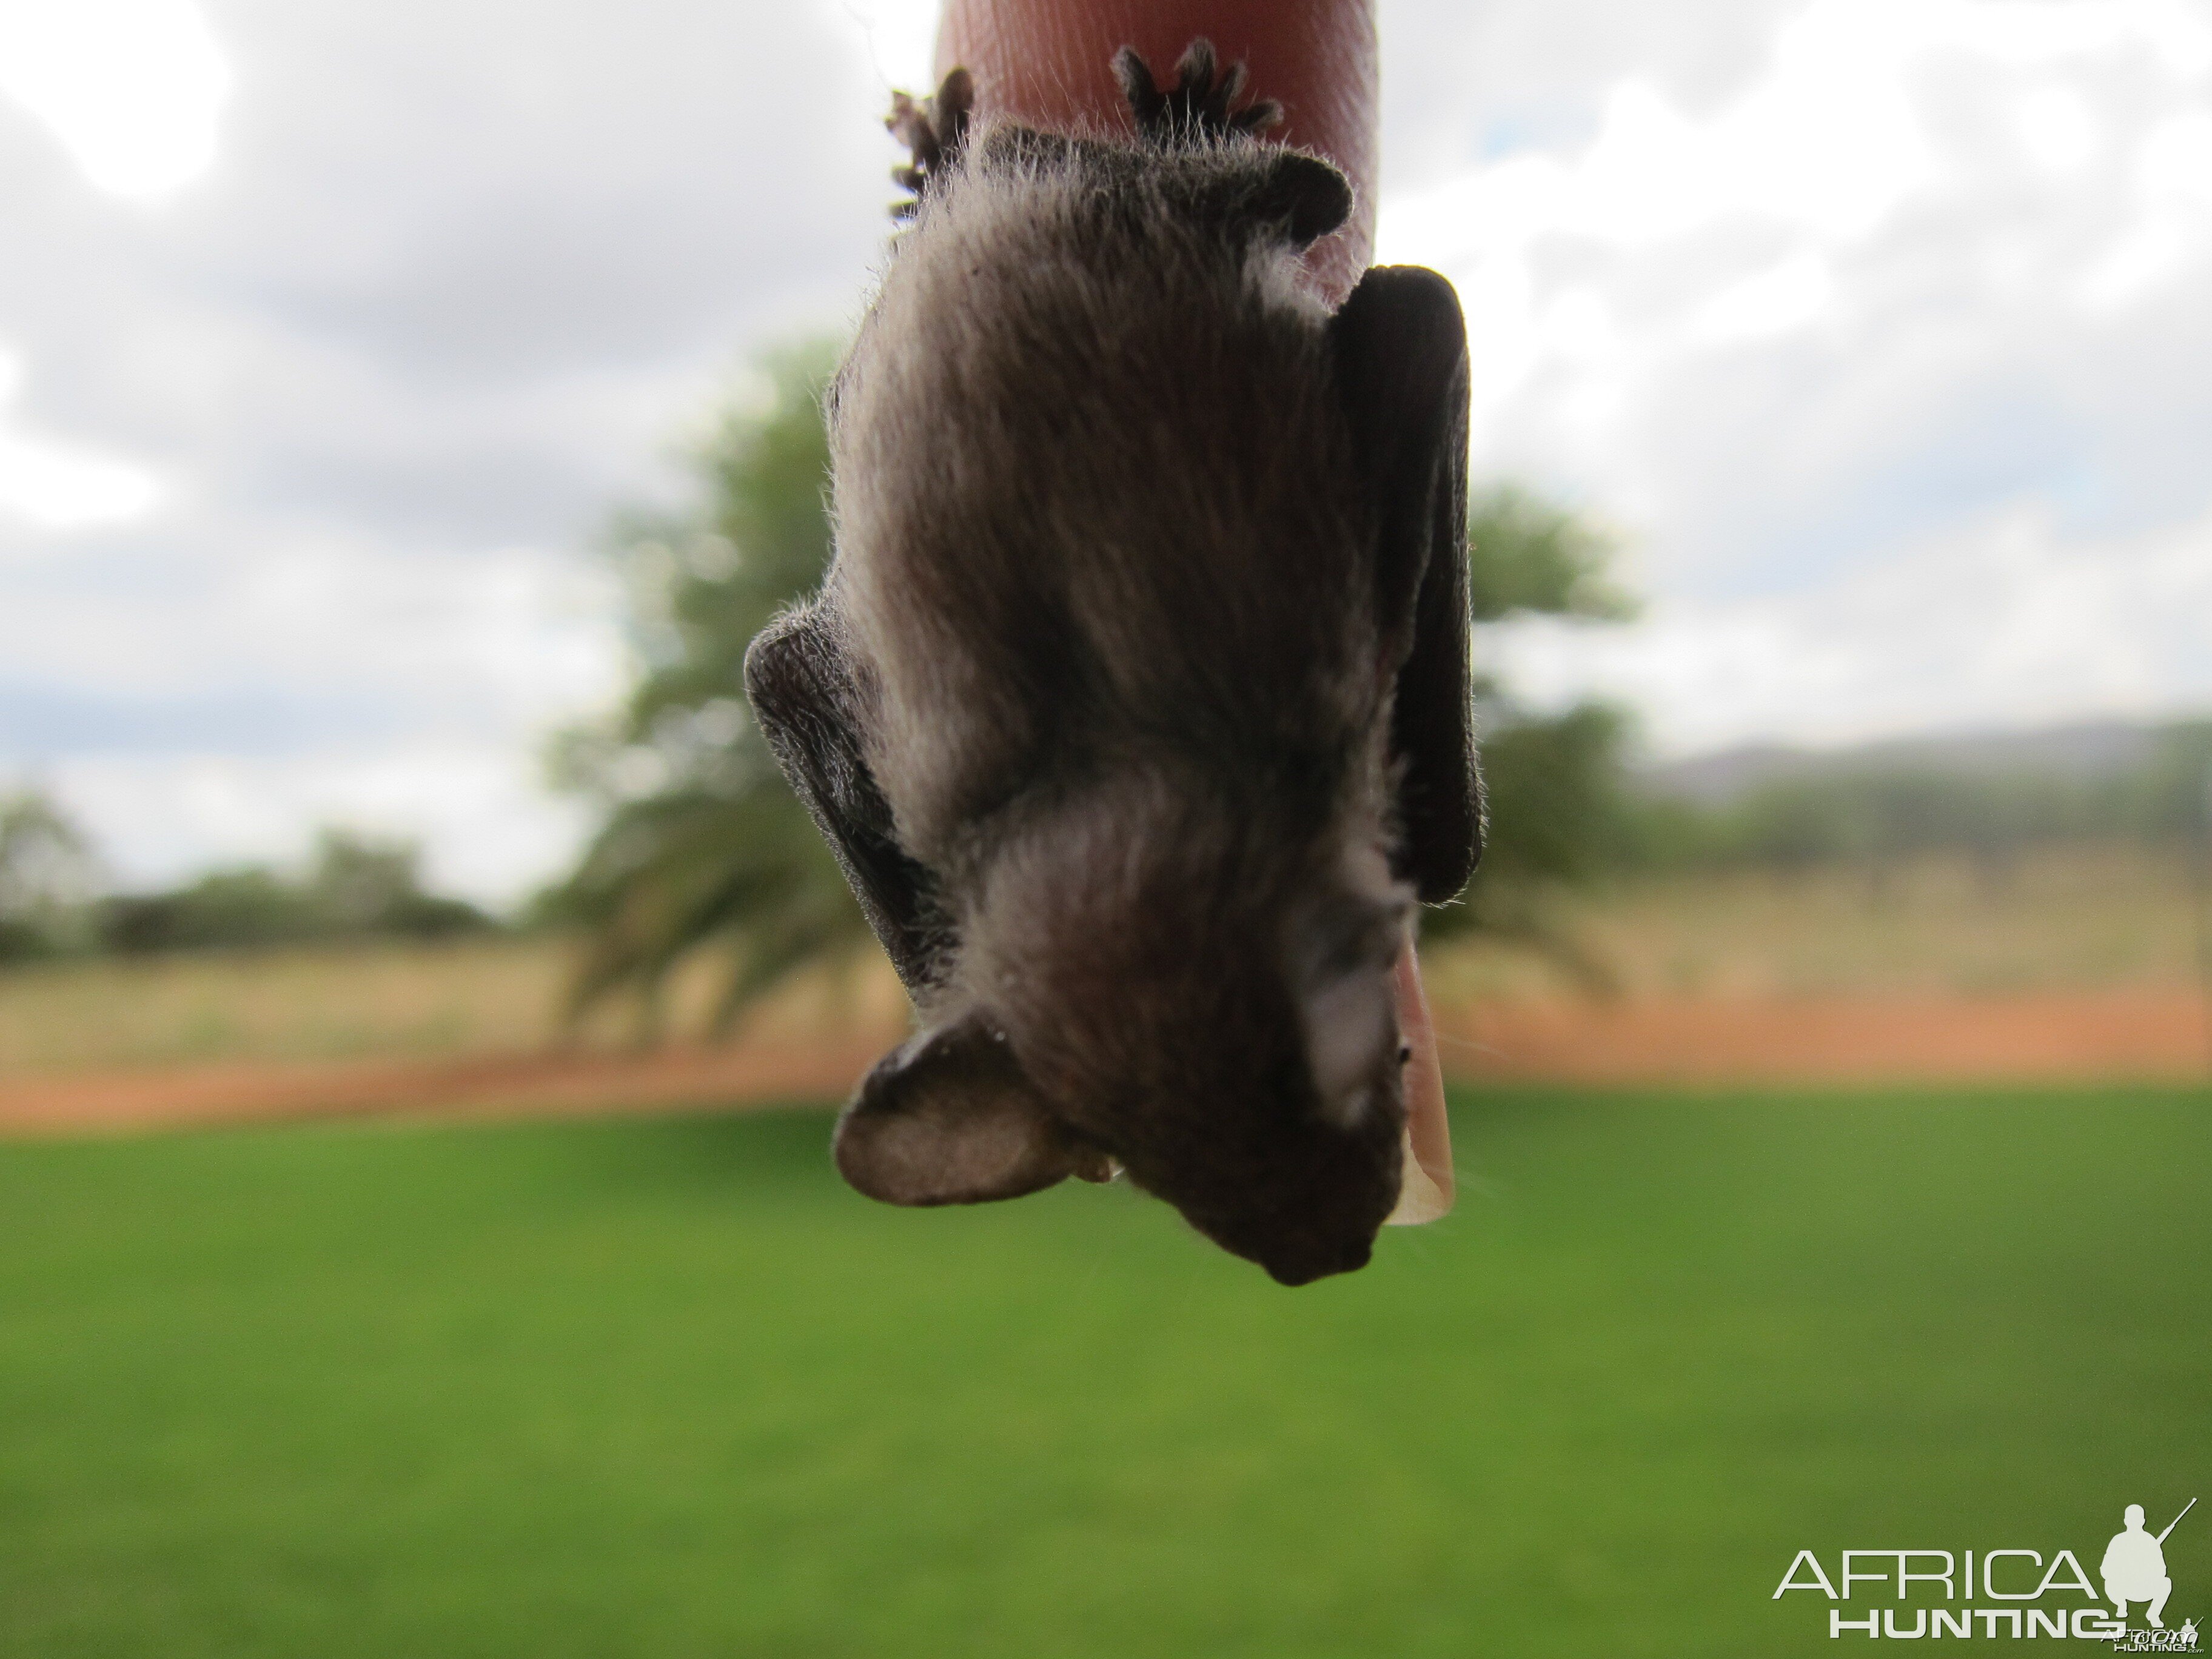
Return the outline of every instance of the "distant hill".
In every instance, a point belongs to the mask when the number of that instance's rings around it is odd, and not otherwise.
[[[1810,750],[1777,745],[1747,745],[1638,769],[1635,782],[1646,793],[1710,806],[1726,805],[1768,783],[1916,773],[1977,778],[2037,776],[2085,783],[2136,772],[2152,759],[2161,735],[2175,723],[2104,720],[2022,732],[1978,732],[1898,738],[1832,750]]]

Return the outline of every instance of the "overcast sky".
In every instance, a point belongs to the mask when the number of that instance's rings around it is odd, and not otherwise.
[[[924,79],[933,8],[912,0],[0,0],[0,779],[31,777],[66,799],[127,880],[159,880],[216,859],[294,855],[322,821],[421,836],[440,879],[500,898],[553,872],[582,827],[538,781],[543,734],[614,696],[625,672],[613,596],[593,547],[612,506],[674,489],[669,456],[767,342],[853,318],[879,246],[892,147],[876,122],[889,85]],[[1663,753],[1756,738],[1813,741],[2212,707],[2212,0],[1717,0],[1662,8],[1625,0],[1382,0],[1386,115],[1382,257],[1436,264],[1459,283],[1474,343],[1477,470],[1532,478],[1616,526],[1647,615],[1631,629],[1529,629],[1488,643],[1533,694],[1554,702],[1593,691],[1632,702]]]

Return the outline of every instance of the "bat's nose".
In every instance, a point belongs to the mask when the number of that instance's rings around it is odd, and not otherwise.
[[[1296,1247],[1271,1252],[1262,1258],[1262,1265],[1277,1281],[1289,1286],[1302,1285],[1334,1274],[1356,1271],[1366,1266],[1372,1255],[1372,1242],[1369,1238],[1357,1237],[1341,1242],[1315,1243],[1303,1241]]]

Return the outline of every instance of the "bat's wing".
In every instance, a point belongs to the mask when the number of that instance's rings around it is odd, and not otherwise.
[[[930,873],[897,842],[892,812],[866,763],[864,744],[868,702],[841,641],[836,611],[818,599],[781,616],[755,639],[745,655],[744,685],[757,720],[784,775],[825,838],[876,935],[910,992],[932,983],[956,941],[940,918]]]
[[[1464,324],[1455,292],[1441,275],[1416,266],[1370,269],[1330,324],[1336,379],[1378,524],[1377,597],[1388,665],[1396,673],[1391,743],[1401,772],[1399,805],[1403,838],[1398,875],[1412,882],[1423,902],[1440,902],[1457,895],[1474,871],[1481,847],[1485,812],[1474,736],[1466,523],[1468,370]]]

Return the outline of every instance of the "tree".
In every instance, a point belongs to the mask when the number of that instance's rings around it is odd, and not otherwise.
[[[98,881],[98,863],[85,835],[53,802],[35,790],[24,787],[0,796],[0,962],[31,959],[56,954],[70,947],[82,932],[84,915]]]
[[[1589,522],[1516,483],[1504,482],[1474,490],[1469,502],[1470,610],[1477,625],[1497,623],[1530,615],[1553,615],[1597,622],[1619,622],[1632,619],[1639,609],[1633,597],[1608,580],[1607,570],[1614,549],[1612,540]]]
[[[376,937],[441,938],[489,928],[492,921],[471,903],[426,891],[420,875],[420,850],[412,842],[380,840],[349,830],[326,828],[320,832],[306,872],[294,876],[268,866],[248,865],[210,871],[173,889],[112,896],[100,907],[100,934],[106,947],[124,955],[204,948],[252,947]]]
[[[556,777],[600,801],[605,820],[576,870],[545,908],[587,928],[588,945],[573,994],[579,1010],[621,989],[640,993],[650,1011],[671,971],[697,953],[724,958],[717,1025],[801,964],[854,956],[873,939],[818,832],[785,784],[743,698],[742,659],[750,640],[781,608],[817,586],[830,558],[830,534],[823,501],[829,461],[819,400],[837,354],[830,343],[813,343],[773,356],[763,364],[766,395],[756,406],[732,410],[691,457],[698,499],[684,512],[631,515],[618,526],[614,552],[624,577],[637,678],[627,702],[603,726],[565,733],[556,744]]]
[[[1461,902],[1428,915],[1424,933],[1431,939],[1482,933],[1534,946],[1596,981],[1604,978],[1564,921],[1558,901],[1567,890],[1632,860],[1642,821],[1627,786],[1624,752],[1631,728],[1625,714],[1603,704],[1583,702],[1556,714],[1540,714],[1522,704],[1496,675],[1482,672],[1482,629],[1536,615],[1613,623],[1634,616],[1636,602],[1607,577],[1613,544],[1591,523],[1516,483],[1501,482],[1472,493],[1469,509],[1470,607],[1477,629],[1475,684],[1489,830],[1481,865]]]
[[[564,732],[554,744],[556,778],[599,801],[605,822],[574,872],[543,908],[586,929],[586,953],[573,991],[578,1010],[622,990],[639,994],[650,1011],[670,973],[695,955],[722,958],[718,1026],[799,966],[865,951],[873,939],[817,830],[782,781],[742,697],[741,660],[750,638],[783,606],[818,586],[832,544],[824,505],[829,460],[819,404],[836,349],[818,342],[773,356],[764,363],[765,397],[726,416],[692,456],[696,500],[678,512],[629,515],[618,524],[612,550],[624,579],[637,678],[627,702],[600,726]],[[1541,943],[1557,939],[1547,896],[1603,864],[1625,819],[1619,757],[1625,728],[1618,715],[1590,706],[1546,719],[1521,709],[1495,681],[1482,680],[1493,838],[1466,902],[1436,915],[1440,931],[1491,930]],[[1629,614],[1630,601],[1604,579],[1609,544],[1580,519],[1510,484],[1479,493],[1473,502],[1474,620],[1487,625],[1538,612],[1604,621]]]
[[[421,874],[421,848],[412,841],[382,839],[345,830],[326,828],[320,831],[301,895],[319,931],[327,936],[389,936],[429,939],[479,931],[493,926],[489,918],[473,903],[427,890]]]

